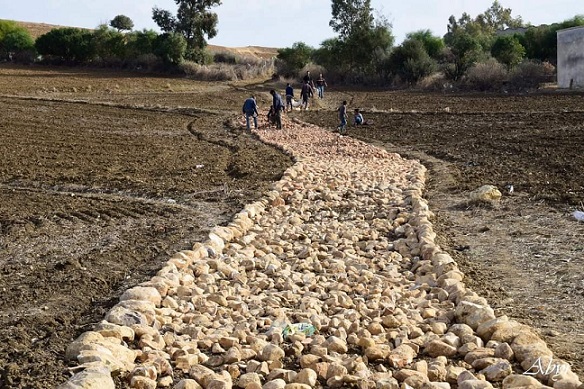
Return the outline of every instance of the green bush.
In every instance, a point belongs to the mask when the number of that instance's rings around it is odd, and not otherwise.
[[[126,35],[127,41],[127,50],[129,58],[137,58],[142,55],[152,54],[154,49],[154,43],[159,35],[154,30],[148,30],[144,29],[143,31],[137,31]]]
[[[414,83],[424,77],[428,76],[436,71],[437,67],[436,61],[432,59],[426,51],[422,41],[410,39],[404,42],[399,46],[395,48],[389,58],[390,73],[398,76],[399,78],[408,83]]]
[[[119,64],[124,60],[128,58],[128,49],[126,36],[120,32],[111,28],[106,25],[100,25],[93,33],[93,39],[92,43],[94,47],[95,59],[103,64],[110,64],[114,65]]]
[[[69,62],[82,63],[87,62],[93,58],[95,48],[93,44],[93,34],[89,31],[76,28],[56,28],[37,38],[35,46],[40,55]]]
[[[509,70],[521,62],[525,56],[526,52],[525,49],[516,36],[509,35],[497,37],[491,49],[491,55],[500,62],[506,65]]]
[[[154,42],[153,47],[153,52],[162,59],[165,64],[176,65],[181,63],[185,57],[187,47],[187,43],[184,37],[177,33],[166,33],[158,36]]]
[[[309,63],[314,52],[314,49],[302,42],[296,42],[289,48],[279,49],[278,52],[276,64],[276,70],[279,75],[288,76],[297,76],[302,68],[303,68]]]
[[[27,61],[23,61],[24,58],[35,57],[34,41],[26,29],[17,25],[15,22],[10,21],[0,20],[0,59],[10,59],[21,62],[29,62]]]

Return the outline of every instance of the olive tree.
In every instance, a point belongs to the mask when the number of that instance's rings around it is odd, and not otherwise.
[[[328,54],[335,53],[338,64],[334,68],[344,68],[356,81],[366,76],[374,75],[381,60],[386,58],[393,45],[394,39],[391,29],[391,24],[383,17],[374,18],[370,0],[332,0],[332,18],[329,24],[339,35],[338,39],[330,42],[329,48],[335,49]],[[319,51],[317,56],[326,57],[327,51]]]
[[[187,58],[197,60],[202,58],[201,53],[207,45],[206,38],[211,39],[217,35],[217,28],[218,18],[217,14],[210,11],[211,7],[221,5],[221,0],[174,0],[178,7],[177,14],[173,16],[172,12],[155,7],[153,9],[153,19],[164,33],[176,33],[181,35],[185,38],[187,45]]]
[[[123,31],[130,31],[133,29],[134,25],[132,19],[127,16],[123,15],[117,15],[115,18],[110,21],[110,25],[111,27],[116,29],[118,32]]]

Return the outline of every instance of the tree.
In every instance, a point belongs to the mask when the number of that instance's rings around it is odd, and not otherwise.
[[[458,80],[472,65],[480,60],[486,53],[479,39],[463,30],[458,30],[449,38],[448,54],[447,59],[451,66],[452,67],[447,67],[446,75],[454,80]]]
[[[389,59],[391,73],[398,75],[404,80],[411,83],[416,82],[422,78],[432,74],[436,70],[437,66],[436,61],[432,59],[426,50],[422,41],[415,39],[406,39],[401,45],[394,49]]]
[[[511,17],[512,10],[509,8],[503,8],[499,2],[495,0],[489,9],[488,9],[483,13],[477,16],[476,22],[480,24],[482,28],[489,31],[493,34],[508,28],[517,28],[523,26],[522,18],[520,16],[515,18]]]
[[[158,35],[154,30],[147,30],[145,29],[141,31],[136,31],[131,33],[127,36],[128,42],[128,52],[131,57],[135,58],[141,55],[149,54],[153,53],[153,49],[155,40],[157,39]]]
[[[510,69],[521,62],[525,56],[525,49],[519,41],[518,37],[511,35],[507,35],[503,36],[498,36],[491,50],[491,55],[500,62],[505,65]]]
[[[0,58],[10,59],[15,55],[19,53],[34,51],[34,41],[26,29],[17,25],[15,22],[3,20],[0,20]]]
[[[484,59],[490,54],[491,48],[496,37],[496,32],[509,27],[518,27],[522,26],[522,21],[520,17],[515,18],[511,17],[512,10],[503,8],[498,1],[494,1],[489,9],[484,12],[473,19],[469,14],[464,13],[457,21],[453,15],[449,17],[448,32],[444,37],[444,41],[449,48],[450,56],[451,68],[448,72],[450,77],[456,80],[471,66],[479,60]]]
[[[437,59],[440,55],[445,46],[443,39],[439,37],[433,36],[430,30],[420,30],[415,32],[409,33],[405,36],[407,40],[415,40],[421,42],[426,51],[431,58]]]
[[[341,39],[344,39],[354,35],[357,30],[368,30],[373,28],[374,17],[372,16],[371,0],[332,0],[332,18],[328,25],[340,35]]]
[[[202,58],[201,53],[207,45],[206,38],[210,39],[217,35],[217,28],[218,19],[217,14],[209,11],[210,8],[221,4],[221,0],[174,0],[178,7],[176,16],[169,11],[160,9],[156,7],[153,8],[153,19],[162,30],[167,33],[173,32],[181,35],[185,38],[187,45],[187,56],[194,59]]]
[[[314,51],[312,55],[313,61],[318,64],[323,66],[330,72],[334,72],[345,73],[341,70],[343,67],[343,63],[338,59],[342,57],[343,45],[339,38],[331,38],[322,42],[319,48]]]
[[[332,18],[329,24],[339,35],[338,41],[335,42],[335,53],[339,55],[336,60],[342,63],[349,75],[355,79],[373,74],[379,67],[380,60],[386,57],[393,45],[394,39],[391,30],[391,25],[385,18],[380,17],[376,20],[373,15],[369,0],[332,0]]]
[[[93,39],[93,35],[90,31],[77,28],[56,28],[43,35],[39,36],[35,42],[35,46],[40,55],[50,56],[59,58],[63,60],[81,63],[88,61],[93,57],[94,52]]]
[[[126,37],[125,35],[118,31],[110,28],[106,25],[102,23],[93,33],[93,43],[95,55],[103,60],[120,60],[126,58],[127,54]]]
[[[578,15],[573,18],[566,20],[560,23],[555,23],[551,25],[544,25],[537,27],[530,27],[523,36],[519,37],[521,44],[525,47],[527,58],[548,62],[556,65],[557,59],[557,31],[559,30],[573,27],[584,26],[584,15]]]
[[[300,70],[306,66],[310,62],[314,49],[302,42],[296,42],[289,48],[279,49],[278,52],[277,59],[283,62],[284,66],[284,73],[288,73],[291,75],[296,76]]]
[[[187,43],[184,37],[180,34],[170,32],[172,33],[165,33],[158,36],[154,42],[153,49],[154,53],[162,59],[164,63],[172,65],[180,64],[184,58],[187,48]]]
[[[123,31],[130,31],[133,29],[134,25],[132,19],[127,16],[123,15],[118,15],[115,17],[110,22],[110,26],[113,28],[117,29],[118,32]]]

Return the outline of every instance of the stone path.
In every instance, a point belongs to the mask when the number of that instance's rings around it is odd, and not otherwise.
[[[435,244],[430,211],[422,196],[426,170],[422,165],[347,137],[342,137],[314,126],[284,121],[285,130],[259,130],[257,136],[293,155],[297,161],[262,200],[244,207],[229,226],[214,228],[207,241],[173,256],[152,280],[125,292],[103,322],[71,344],[67,352],[68,358],[79,361],[78,373],[61,388],[115,388],[111,375],[127,375],[128,386],[135,388],[314,388],[325,387],[392,388],[503,388],[552,386],[558,389],[574,389],[582,385],[567,363],[556,359],[532,329],[503,317],[496,318],[486,300],[464,287],[463,275],[452,258]]]

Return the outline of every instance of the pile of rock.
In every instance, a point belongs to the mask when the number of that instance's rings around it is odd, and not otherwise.
[[[309,125],[285,122],[285,130],[259,131],[260,138],[294,155],[297,161],[261,200],[245,207],[228,226],[214,227],[207,241],[173,256],[153,279],[125,292],[103,322],[71,344],[67,352],[69,358],[78,361],[82,370],[62,388],[114,388],[112,375],[123,375],[131,388],[246,388],[285,389],[323,387],[394,388],[491,388],[494,384],[504,388],[553,386],[558,389],[577,389],[581,384],[566,362],[555,359],[545,343],[528,327],[505,317],[497,317],[484,299],[464,286],[462,273],[450,255],[435,244],[430,211],[422,195],[426,171],[419,162],[404,160],[383,150]]]

